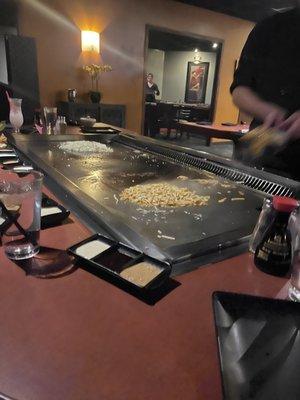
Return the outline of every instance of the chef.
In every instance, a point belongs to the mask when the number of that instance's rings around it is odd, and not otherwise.
[[[238,68],[235,74],[231,89],[234,103],[243,111],[253,116],[251,128],[263,124],[267,127],[275,127],[285,132],[289,138],[286,148],[276,154],[271,154],[265,157],[262,163],[265,168],[300,181],[300,55],[300,0],[298,0],[298,7],[283,13],[278,13],[257,24],[250,34],[242,52]]]

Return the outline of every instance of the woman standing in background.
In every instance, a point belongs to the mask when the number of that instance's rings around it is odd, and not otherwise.
[[[154,137],[159,131],[157,116],[157,108],[156,104],[150,104],[156,102],[155,96],[160,94],[157,84],[153,82],[153,73],[148,73],[146,78],[145,87],[145,103],[146,101],[145,110],[144,131],[144,135]]]
[[[160,92],[156,83],[153,82],[153,75],[152,73],[148,73],[146,78],[145,91],[145,101],[148,102],[155,102],[155,98],[156,94],[158,97],[160,94]]]

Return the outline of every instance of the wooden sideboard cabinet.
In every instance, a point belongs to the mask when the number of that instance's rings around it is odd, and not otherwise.
[[[58,114],[66,117],[67,123],[73,123],[78,121],[82,117],[90,116],[91,117],[96,118],[97,121],[124,128],[125,126],[125,105],[102,104],[71,102],[65,102],[63,101],[58,103]]]

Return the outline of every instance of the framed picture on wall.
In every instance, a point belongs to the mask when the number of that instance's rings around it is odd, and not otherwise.
[[[188,62],[187,74],[185,96],[185,103],[205,103],[205,98],[207,85],[209,66],[209,62],[193,63],[195,62]]]

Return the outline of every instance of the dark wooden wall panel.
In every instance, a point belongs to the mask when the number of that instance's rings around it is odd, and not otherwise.
[[[9,86],[14,97],[18,97],[23,99],[22,107],[25,121],[30,122],[33,118],[34,109],[39,107],[39,86],[37,64],[37,60],[35,40],[32,38],[23,37],[14,35],[8,35],[6,39],[7,65]]]

